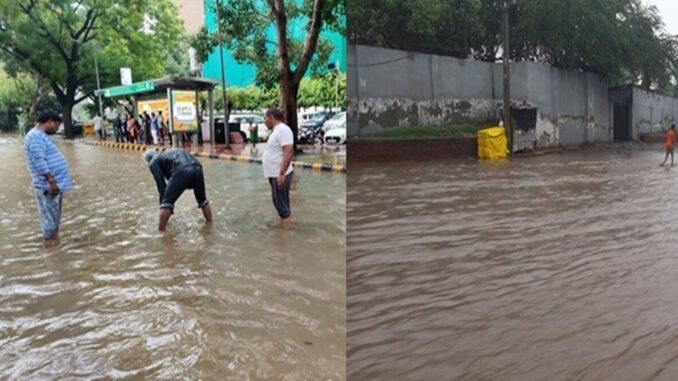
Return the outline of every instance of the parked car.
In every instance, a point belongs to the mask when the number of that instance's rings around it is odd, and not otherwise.
[[[346,113],[347,112],[343,111],[337,113],[331,118],[325,122],[322,128],[324,132],[326,132],[336,127],[338,127],[342,125],[346,125]]]
[[[266,141],[268,137],[269,133],[268,129],[265,125],[263,116],[258,115],[254,114],[231,114],[229,118],[229,123],[240,123],[241,131],[245,133],[245,136],[248,142],[250,138],[250,132],[249,128],[251,124],[255,125],[257,126],[258,140],[262,141]]]
[[[73,120],[72,123],[73,128],[75,136],[79,136],[83,135],[84,131],[84,126],[82,122],[78,120]],[[65,128],[63,123],[61,123],[57,131],[57,134],[62,135],[66,134],[65,133]]]
[[[270,133],[264,123],[264,119],[262,116],[254,114],[231,114],[229,117],[229,123],[235,123],[239,124],[239,131],[244,141],[249,143],[250,137],[250,132],[249,128],[251,123],[257,126],[258,136],[258,141],[266,141]],[[216,130],[225,130],[223,115],[214,115],[215,125]],[[203,123],[208,123],[208,119],[204,116]],[[232,127],[230,132],[233,132]]]
[[[325,144],[330,145],[342,145],[346,143],[346,124],[345,122],[341,125],[333,128],[327,131],[324,136],[324,140]]]

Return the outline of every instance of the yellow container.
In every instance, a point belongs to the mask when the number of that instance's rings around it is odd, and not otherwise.
[[[481,159],[485,159],[494,160],[506,158],[508,153],[507,140],[504,128],[497,126],[478,131],[477,135],[478,157]]]

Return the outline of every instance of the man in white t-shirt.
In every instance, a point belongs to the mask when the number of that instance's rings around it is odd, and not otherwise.
[[[289,198],[290,187],[293,174],[292,161],[293,156],[294,138],[293,133],[289,126],[283,123],[284,116],[280,110],[276,108],[266,110],[264,123],[270,131],[267,144],[266,149],[263,155],[263,168],[265,177],[267,178],[271,187],[274,205],[281,219],[281,227],[286,230],[291,228],[291,210]]]
[[[103,120],[99,114],[98,111],[92,121],[94,126],[95,131],[99,139],[100,140],[105,139],[105,137],[103,129]]]

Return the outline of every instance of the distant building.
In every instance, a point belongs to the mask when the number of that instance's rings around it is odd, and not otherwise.
[[[183,20],[186,31],[189,34],[196,34],[205,23],[205,0],[173,0],[179,11],[179,18]]]

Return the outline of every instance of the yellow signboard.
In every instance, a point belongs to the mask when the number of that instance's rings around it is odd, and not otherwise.
[[[172,91],[174,105],[173,109],[174,113],[173,128],[173,132],[197,132],[197,112],[195,106],[195,93],[190,91]],[[158,111],[162,111],[162,116],[169,128],[169,111],[167,97],[147,100],[141,100],[137,102],[137,109],[140,114],[147,110],[148,114],[153,112],[157,115]]]

